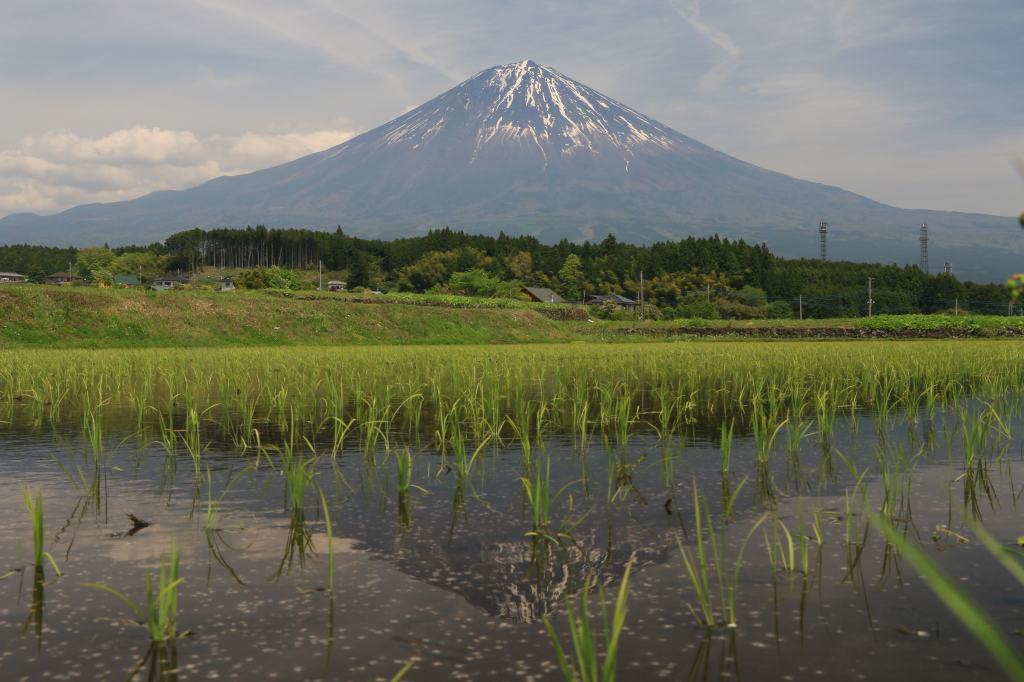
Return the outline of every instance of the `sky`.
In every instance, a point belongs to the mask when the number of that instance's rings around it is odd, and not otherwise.
[[[400,115],[486,68],[527,58],[548,65],[706,144],[754,164],[805,179],[836,185],[896,206],[1017,215],[1024,206],[1024,114],[1024,0],[517,0],[4,0],[0,5],[0,216],[21,211],[51,213],[83,203],[125,200],[159,189],[190,187],[215,176],[252,171],[324,149]]]

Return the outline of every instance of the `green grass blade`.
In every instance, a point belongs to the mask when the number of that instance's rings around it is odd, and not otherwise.
[[[143,621],[148,621],[146,614],[141,607],[120,591],[101,583],[86,582],[82,584],[83,586],[101,590],[106,592],[114,596],[125,604],[134,613]]]

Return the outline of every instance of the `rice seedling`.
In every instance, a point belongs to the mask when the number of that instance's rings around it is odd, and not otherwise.
[[[697,606],[686,605],[698,623],[708,628],[715,628],[721,625],[735,626],[737,622],[736,601],[744,553],[749,540],[768,516],[764,514],[753,524],[738,550],[730,565],[722,551],[723,538],[715,531],[710,513],[694,481],[693,489],[694,503],[694,551],[689,550],[677,537],[677,544],[690,586],[694,590]],[[716,611],[715,596],[718,604]]]
[[[506,418],[506,423],[508,423],[511,429],[515,434],[519,442],[523,452],[523,460],[524,468],[528,470],[532,469],[533,465],[533,447],[528,432],[524,431],[512,418]]]
[[[664,440],[671,436],[678,427],[679,405],[683,398],[666,386],[659,386],[656,392],[656,400],[658,407],[655,418],[650,425],[655,431],[659,440]]]
[[[875,347],[793,343],[784,348],[746,344],[696,344],[690,347],[601,346],[596,367],[593,354],[554,346],[507,353],[498,369],[490,349],[461,349],[457,357],[443,357],[418,348],[388,349],[389,363],[374,361],[379,349],[353,350],[340,362],[323,349],[206,351],[201,358],[182,351],[123,351],[94,353],[7,351],[12,369],[0,376],[0,394],[8,411],[19,396],[29,396],[32,404],[55,405],[58,413],[81,416],[102,406],[129,405],[137,426],[143,406],[165,412],[180,402],[202,411],[215,404],[227,404],[225,434],[248,435],[258,422],[285,426],[293,406],[302,406],[302,422],[319,424],[325,416],[362,429],[365,437],[380,438],[400,425],[419,432],[422,419],[445,451],[451,420],[463,420],[475,440],[498,429],[508,416],[534,434],[554,428],[584,436],[594,410],[603,432],[621,444],[644,414],[663,439],[693,420],[720,420],[729,414],[788,414],[799,422],[804,414],[813,413],[822,439],[829,438],[838,409],[869,405],[888,413],[924,402],[925,410],[966,394],[993,396],[1018,392],[1023,376],[1017,351],[1004,343],[953,343],[944,344],[913,343]]]
[[[773,425],[775,419],[769,414],[757,411],[753,415],[752,424],[753,428],[757,463],[763,465],[767,464],[774,449],[775,442],[779,434],[789,420],[784,420]]]
[[[731,467],[731,456],[733,440],[734,421],[730,421],[727,426],[724,420],[721,426],[720,442],[721,464],[721,472],[723,479],[728,478]]]
[[[910,489],[913,472],[917,462],[924,455],[924,450],[920,449],[914,456],[908,458],[906,451],[902,445],[893,450],[882,447],[876,448],[876,462],[883,489],[883,498],[880,512],[889,519],[910,518]]]
[[[612,612],[609,614],[603,586],[599,585],[598,594],[602,625],[602,639],[598,640],[598,633],[592,629],[589,602],[594,580],[588,576],[577,600],[567,599],[567,621],[572,649],[568,655],[549,619],[544,616],[544,624],[554,647],[560,670],[566,682],[614,682],[617,674],[618,651],[627,612],[629,580],[632,563],[632,557],[626,565]]]
[[[202,459],[203,446],[199,411],[194,407],[187,407],[184,428],[180,435],[185,448],[193,463],[194,474],[197,485],[202,479],[201,463]]]
[[[147,628],[152,642],[164,642],[176,639],[179,635],[177,628],[178,598],[179,587],[184,579],[179,576],[180,558],[176,542],[172,541],[169,554],[161,558],[161,564],[157,583],[154,590],[152,575],[146,574],[145,604],[138,604],[123,592],[105,584],[90,582],[82,585],[104,591],[114,596],[129,608],[141,620],[141,624]]]
[[[336,459],[339,452],[343,449],[346,436],[355,422],[355,417],[346,421],[335,415],[330,418],[332,425],[332,432],[331,455],[332,459]]]
[[[550,521],[551,488],[550,473],[551,459],[548,458],[543,473],[540,467],[536,467],[536,472],[533,480],[527,477],[521,477],[520,479],[530,510],[533,526],[532,535],[541,536],[548,536],[548,530]]]
[[[785,523],[775,513],[772,517],[772,532],[770,540],[767,529],[763,529],[764,542],[769,562],[774,571],[789,573],[796,571],[796,557],[793,537]],[[779,533],[780,527],[784,533]]]
[[[735,504],[743,488],[749,479],[746,477],[733,489],[727,479],[723,479],[722,488],[722,516],[723,522],[728,523],[734,518],[734,512]]]
[[[457,428],[451,444],[453,452],[452,466],[457,476],[464,479],[469,477],[472,470],[473,466],[491,438],[489,434],[484,440],[478,443],[475,449],[471,455],[467,455],[466,442],[462,435],[460,430]]]
[[[159,431],[159,443],[164,449],[167,455],[172,458],[176,454],[178,438],[173,423],[173,414],[170,412],[165,413],[150,405],[150,409],[154,411],[157,415]]]
[[[582,516],[573,520],[565,520],[555,528],[551,528],[551,506],[559,500],[577,481],[571,481],[565,484],[553,494],[551,484],[551,458],[547,457],[543,470],[538,465],[532,480],[527,476],[520,477],[523,493],[530,512],[532,529],[526,533],[527,537],[559,543],[568,538],[573,529],[581,523],[584,517]],[[573,514],[573,497],[569,495],[567,515]]]
[[[439,414],[438,419],[438,425],[435,431],[435,442],[442,456],[446,454],[449,443],[451,438],[450,434],[457,426],[457,407],[460,400],[456,400],[449,405],[445,405],[443,401],[436,406]],[[435,390],[440,390],[435,387]]]
[[[799,450],[801,441],[808,436],[812,428],[812,423],[798,421],[791,417],[786,422],[786,438],[787,450],[791,459],[798,460]]]
[[[41,491],[37,491],[34,498],[26,487],[24,491],[24,502],[29,515],[32,527],[33,549],[33,565],[38,569],[42,569],[44,565],[44,559],[50,563],[57,575],[61,575],[59,567],[51,554],[45,550],[45,526]]]
[[[412,519],[409,497],[410,492],[413,488],[427,494],[427,489],[413,483],[413,458],[408,448],[404,448],[396,454],[396,479],[399,522],[400,526],[405,529],[410,527]],[[464,479],[460,474],[459,478]]]
[[[102,416],[98,408],[93,408],[83,413],[83,429],[86,439],[90,446],[90,451],[94,457],[99,457],[103,452],[103,429]]]
[[[300,454],[285,455],[286,447],[282,452],[282,474],[284,481],[287,508],[289,512],[289,523],[284,554],[273,578],[278,579],[297,560],[300,566],[304,566],[307,554],[314,552],[312,534],[306,524],[305,507],[307,490],[315,482],[317,458],[303,459]]]

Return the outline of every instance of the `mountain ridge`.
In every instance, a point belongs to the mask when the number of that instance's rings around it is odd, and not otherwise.
[[[961,271],[999,279],[1021,259],[1013,217],[895,208],[845,190],[763,169],[707,146],[550,67],[526,60],[485,69],[411,111],[334,147],[280,165],[241,175],[217,177],[190,189],[166,190],[111,204],[85,204],[51,216],[16,214],[0,220],[0,242],[27,241],[65,243],[156,241],[181,228],[255,226],[331,229],[339,225],[359,236],[389,238],[444,225],[473,232],[530,234],[545,240],[595,240],[612,233],[622,240],[640,243],[714,233],[766,243],[783,256],[817,255],[816,222],[826,220],[834,226],[829,240],[833,255],[852,260],[877,260],[882,253],[896,262],[916,263],[918,226],[928,222],[937,263],[952,259]]]

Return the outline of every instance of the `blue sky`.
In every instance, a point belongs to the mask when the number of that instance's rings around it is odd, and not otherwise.
[[[837,185],[894,205],[1015,215],[1024,209],[1024,182],[1013,166],[1024,154],[1024,8],[1022,0],[524,0],[514,3],[485,0],[288,0],[3,0],[0,17],[0,215],[18,211],[53,212],[79,203],[126,199],[157,189],[191,186],[216,175],[254,170],[335,144],[398,115],[489,66],[530,58],[555,68],[695,138],[742,159],[796,176]]]

